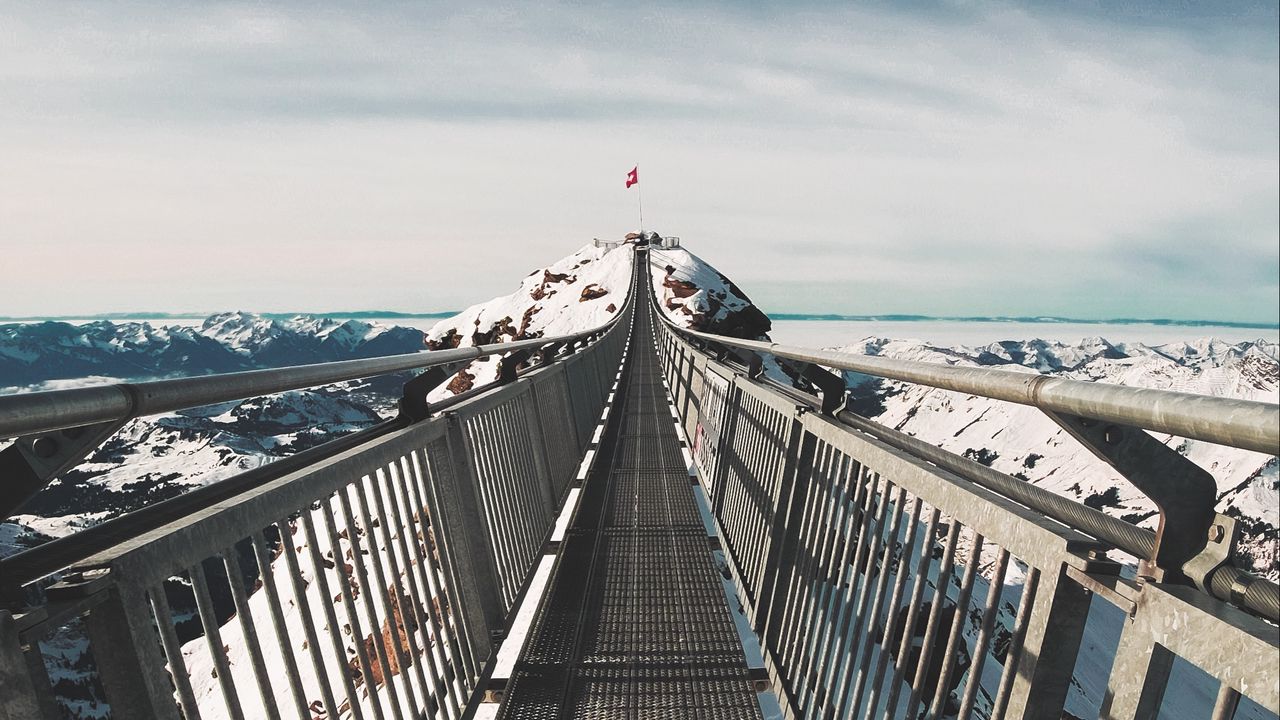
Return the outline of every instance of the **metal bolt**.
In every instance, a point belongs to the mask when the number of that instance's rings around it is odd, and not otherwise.
[[[43,436],[36,439],[32,444],[31,448],[33,453],[38,457],[42,459],[47,459],[51,458],[57,453],[58,447],[58,443],[53,437]]]
[[[1114,445],[1120,442],[1122,438],[1122,432],[1117,426],[1109,426],[1104,431],[1104,439],[1106,443]]]
[[[1208,533],[1208,538],[1210,542],[1217,543],[1221,542],[1225,536],[1226,532],[1226,528],[1220,524],[1216,524],[1211,526]]]

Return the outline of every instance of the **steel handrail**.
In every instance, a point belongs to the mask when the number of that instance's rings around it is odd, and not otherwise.
[[[666,327],[680,335],[722,345],[888,378],[1034,406],[1040,409],[1071,413],[1104,421],[1128,424],[1226,445],[1277,455],[1276,424],[1280,417],[1280,406],[1264,403],[1051,378],[1045,376],[982,368],[962,368],[915,361],[899,361],[740,339],[683,328],[673,323],[650,293],[655,312]],[[1088,533],[1136,557],[1149,557],[1156,533],[1017,480],[846,411],[838,411],[835,419],[857,431],[868,433],[1038,511],[1066,525]],[[1232,601],[1273,622],[1280,622],[1280,586],[1228,564],[1216,569],[1207,580],[1215,597]],[[1200,401],[1214,412],[1218,421],[1230,424],[1229,431],[1221,434],[1200,430],[1204,423],[1172,429],[1174,420],[1159,414],[1174,409],[1182,413],[1188,412],[1187,399]],[[1122,404],[1136,395],[1154,407],[1149,413]],[[1098,388],[1102,402],[1083,403],[1089,388]],[[1043,384],[1051,380],[1055,394],[1045,395]],[[1105,410],[1120,405],[1123,415]],[[1029,388],[1027,394],[1019,395],[1014,391]],[[1272,421],[1269,429],[1264,425],[1269,414]],[[1261,430],[1246,423],[1257,422]]]
[[[51,573],[127,539],[203,509],[282,476],[406,426],[411,420],[401,415],[218,482],[206,485],[4,558],[0,558],[0,575],[10,582],[23,583]],[[138,388],[160,388],[151,404],[134,407],[131,415],[104,417],[101,421],[126,419],[240,398],[225,398],[204,402],[205,396],[218,388],[204,390],[200,401],[179,405],[173,403],[190,401],[170,386],[189,380],[202,387],[208,381],[226,381],[226,387],[281,387],[264,384],[279,375],[302,384],[289,387],[252,392],[249,397],[382,374],[449,364],[465,359],[572,342],[612,330],[630,309],[633,295],[629,283],[627,299],[614,317],[601,325],[574,334],[468,348],[406,354],[384,357],[132,384],[115,384],[95,387],[0,397],[0,437],[6,437],[5,413],[23,409],[18,401],[33,397],[50,396],[59,403],[77,402],[89,390],[94,398],[112,391],[135,393]],[[501,387],[498,383],[488,383],[430,405],[433,414]],[[73,420],[74,424],[21,430],[21,434],[42,432],[81,425]],[[331,378],[352,368],[357,374],[311,382],[317,377]],[[24,427],[38,427],[37,421],[49,422],[37,417]],[[428,364],[415,362],[430,357]]]
[[[680,334],[713,343],[793,360],[1036,407],[1042,410],[1075,415],[1273,455],[1280,454],[1280,405],[1162,390],[1121,386],[989,368],[970,368],[915,361],[866,356],[722,336],[678,327],[661,313],[663,322]]]
[[[381,357],[131,383],[120,383],[0,396],[0,439],[77,427],[98,423],[127,421],[134,418],[340,382],[438,366],[551,345],[571,343],[610,329],[625,313],[626,305],[607,322],[573,334],[446,350],[428,351]]]

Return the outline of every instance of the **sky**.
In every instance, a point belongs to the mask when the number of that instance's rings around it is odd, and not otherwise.
[[[616,239],[638,227],[637,188],[624,189],[626,172],[639,163],[646,229],[676,236],[740,285],[766,312],[1167,318],[1280,322],[1280,38],[1276,3],[1184,2],[765,4],[752,3],[478,4],[466,10],[436,3],[0,2],[0,317],[139,311],[319,311],[373,309],[420,312],[456,309],[511,291],[521,277],[596,238]]]

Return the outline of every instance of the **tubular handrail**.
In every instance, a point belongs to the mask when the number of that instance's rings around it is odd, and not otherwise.
[[[683,336],[783,358],[1031,406],[1046,411],[1071,414],[1106,422],[1118,423],[1213,443],[1275,455],[1280,452],[1280,405],[1164,390],[1129,387],[988,368],[966,368],[923,362],[866,356],[722,336],[678,327],[661,313],[664,323]]]
[[[145,416],[340,382],[438,366],[551,345],[571,343],[607,330],[624,315],[625,307],[612,318],[599,326],[572,334],[446,350],[428,351],[373,358],[350,360],[134,383],[120,383],[0,396],[0,439],[77,427],[102,422],[119,422]]]

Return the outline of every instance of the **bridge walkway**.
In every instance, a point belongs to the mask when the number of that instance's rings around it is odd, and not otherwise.
[[[619,410],[606,428],[595,467],[585,482],[581,506],[569,531],[543,607],[510,681],[499,718],[541,719],[710,718],[736,720],[762,717],[704,524],[694,497],[653,345],[652,316],[642,305],[615,407]]]

